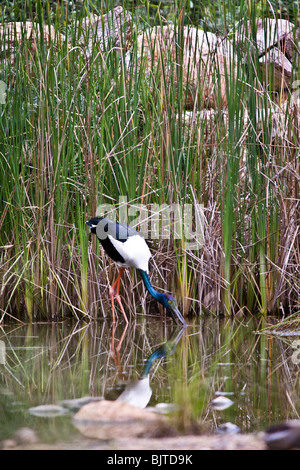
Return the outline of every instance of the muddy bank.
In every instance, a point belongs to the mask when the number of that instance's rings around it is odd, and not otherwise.
[[[125,438],[107,441],[79,437],[69,442],[62,442],[50,444],[38,442],[32,443],[18,443],[12,439],[8,440],[2,442],[2,449],[9,450],[111,450],[115,451],[122,450],[160,450],[169,451],[194,450],[266,450],[266,446],[264,442],[262,433],[258,435],[252,434],[228,435],[205,435],[195,436],[191,435],[183,436],[160,438],[134,438]]]

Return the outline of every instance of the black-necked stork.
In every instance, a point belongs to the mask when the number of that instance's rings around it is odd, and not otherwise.
[[[148,274],[148,266],[151,255],[149,248],[144,239],[137,231],[128,225],[112,221],[105,217],[96,217],[91,219],[86,223],[90,228],[91,233],[96,235],[107,254],[116,262],[119,267],[119,274],[110,289],[110,294],[112,306],[113,320],[114,322],[114,297],[118,302],[127,323],[128,321],[119,294],[120,280],[125,268],[132,267],[136,268],[139,272],[146,288],[153,298],[163,305],[171,315],[176,323],[186,326],[186,323],[176,304],[176,300],[169,294],[157,292],[151,284]]]

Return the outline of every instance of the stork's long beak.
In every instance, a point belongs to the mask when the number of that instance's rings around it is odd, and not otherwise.
[[[188,326],[184,319],[181,313],[176,305],[172,305],[169,310],[170,310],[172,317],[176,324],[180,324],[184,327]]]

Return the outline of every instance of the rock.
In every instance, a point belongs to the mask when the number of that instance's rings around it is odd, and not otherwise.
[[[254,39],[253,46],[257,47],[258,55],[261,56],[266,53],[269,49],[277,45],[279,45],[281,49],[291,61],[292,51],[294,40],[293,34],[294,34],[295,25],[286,20],[269,18],[257,19],[256,24],[256,38],[251,37],[252,33],[251,24],[249,20],[247,23],[246,30],[243,25],[238,31],[236,35],[236,40],[244,46],[246,40],[249,41]]]
[[[8,450],[12,449],[16,447],[17,443],[14,439],[5,439],[0,442],[0,446],[1,450]]]
[[[29,41],[31,54],[34,53],[38,46],[38,42],[40,39],[40,25],[27,20],[26,22],[14,22],[4,23],[0,25],[0,43],[2,52],[9,51],[11,64],[15,62],[15,48],[18,43],[20,44],[25,40]],[[49,47],[53,44],[61,46],[61,45],[65,40],[65,36],[55,30],[54,26],[50,25],[44,24],[43,33],[45,44]]]
[[[159,403],[154,406],[151,406],[147,408],[147,410],[152,412],[164,415],[166,415],[170,414],[174,412],[178,409],[178,406],[174,404],[168,403]]]
[[[39,440],[34,430],[30,428],[26,427],[24,427],[19,429],[15,432],[14,437],[15,440],[18,445],[27,444],[35,444],[40,441]]]
[[[103,399],[103,397],[92,397],[86,396],[88,397],[83,397],[75,399],[63,400],[60,403],[61,406],[68,409],[72,411],[77,411],[85,405],[91,402],[99,401]]]
[[[264,439],[269,449],[276,450],[284,450],[291,449],[295,448],[300,449],[300,420],[292,420],[286,421],[277,425],[272,426],[266,430]]]
[[[88,58],[92,55],[94,46],[98,45],[102,51],[104,51],[112,47],[123,47],[127,48],[130,41],[131,35],[134,30],[134,24],[132,23],[131,16],[126,12],[124,13],[123,7],[119,6],[103,16],[99,16],[91,14],[84,19],[82,23],[82,30],[83,30],[80,42],[87,48],[86,51]]]
[[[130,404],[119,401],[114,401],[102,400],[102,401],[88,404],[79,410],[73,418],[73,423],[78,430],[86,437],[108,440],[129,437],[157,437],[165,435],[172,434],[173,430],[166,417],[146,410],[138,408]]]
[[[221,104],[225,107],[227,103],[226,86],[226,74],[233,76],[235,69],[235,59],[230,42],[225,39],[221,39],[212,33],[203,31],[193,27],[183,27],[182,31],[171,24],[163,27],[157,26],[137,36],[138,56],[143,73],[150,78],[159,67],[167,85],[181,76],[178,64],[178,54],[182,54],[182,68],[183,96],[187,95],[186,100],[186,109],[192,109],[196,103],[198,108],[217,108],[219,104],[219,88],[221,96]]]
[[[60,416],[66,413],[67,413],[67,411],[64,407],[57,405],[51,404],[47,404],[49,405],[41,405],[34,407],[29,408],[28,411],[31,414],[40,417],[55,417]]]
[[[86,50],[87,57],[91,57],[95,44],[103,51],[111,47],[128,47],[132,33],[135,28],[130,15],[119,6],[108,13],[102,16],[91,14],[82,20],[82,34],[79,41]],[[40,39],[40,24],[29,21],[24,22],[13,22],[5,23],[0,25],[0,42],[2,51],[9,51],[11,63],[15,62],[16,45],[21,43],[25,40],[29,41],[31,54],[33,54],[38,47],[38,42]],[[65,36],[58,31],[53,25],[44,24],[43,29],[43,35],[45,43],[48,47],[53,46],[60,47],[65,40]]]
[[[224,396],[218,396],[218,397],[212,400],[210,404],[212,408],[216,410],[220,410],[220,411],[228,408],[234,404],[234,402],[228,398]]]
[[[246,30],[243,25],[236,35],[236,39],[245,49],[245,42],[251,42],[252,47],[254,52],[257,56],[261,65],[261,69],[263,73],[264,81],[273,87],[272,90],[279,91],[289,86],[292,69],[292,64],[295,47],[295,39],[298,35],[297,31],[295,35],[295,25],[286,20],[269,18],[263,19],[258,19],[256,25],[256,35],[253,39],[250,22],[247,23]],[[269,64],[269,69],[266,74],[266,64]]]
[[[177,408],[178,407],[174,404],[170,403],[157,403],[154,408],[153,406],[153,411],[157,413],[164,414],[168,414],[174,412]]]
[[[218,426],[217,431],[220,434],[235,434],[240,432],[240,428],[236,425],[235,424],[230,422],[225,422],[227,423],[222,423],[222,424]]]
[[[259,63],[261,64],[261,70],[264,81],[269,83],[275,91],[280,91],[281,87],[287,88],[289,87],[292,70],[292,64],[281,51],[281,50],[276,47],[274,47],[259,59]]]

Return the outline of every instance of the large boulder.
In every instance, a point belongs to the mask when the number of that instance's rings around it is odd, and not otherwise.
[[[86,437],[108,440],[129,437],[157,437],[172,434],[173,430],[166,417],[146,409],[142,409],[122,401],[114,401],[102,400],[102,401],[90,403],[82,407],[75,415],[73,419],[74,426]]]
[[[166,86],[172,81],[177,83],[182,77],[183,97],[186,93],[186,101],[185,105],[187,109],[192,109],[195,105],[199,108],[216,108],[221,104],[224,108],[227,104],[226,89],[226,74],[232,77],[235,70],[235,59],[230,42],[225,39],[221,39],[214,34],[192,27],[179,28],[170,24],[162,27],[158,26],[137,36],[138,57],[140,62],[140,67],[144,72],[146,76],[151,76],[159,68]]]

